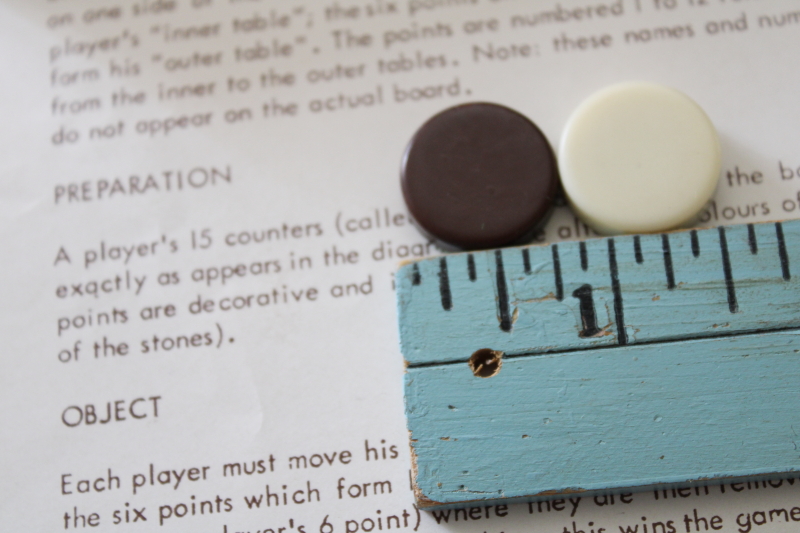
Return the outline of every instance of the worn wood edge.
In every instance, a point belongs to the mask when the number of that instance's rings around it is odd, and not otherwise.
[[[417,462],[417,457],[415,449],[413,445],[414,440],[411,435],[411,430],[408,430],[409,434],[409,444],[411,459],[412,485],[412,489],[417,507],[423,510],[427,508],[438,508],[446,504],[432,500],[424,495],[422,488],[419,485],[417,481],[419,474]]]
[[[454,502],[438,502],[426,497],[417,484],[416,457],[412,447],[412,466],[414,493],[417,506],[420,510],[429,511],[444,509],[454,509],[468,507],[483,507],[493,505],[508,505],[533,502],[547,501],[569,496],[589,497],[627,493],[638,493],[651,491],[713,486],[736,483],[757,482],[790,478],[794,474],[799,474],[800,470],[792,469],[779,472],[742,476],[725,476],[710,478],[689,479],[683,482],[636,485],[606,489],[588,490],[577,489],[549,490],[530,495],[511,498],[500,497],[487,499],[473,499]]]
[[[571,239],[549,242],[523,244],[498,248],[498,250],[518,250],[534,248],[544,248],[556,244],[600,241],[618,237],[631,237],[638,235],[684,234],[694,230],[699,231],[708,230],[712,230],[720,227],[729,228],[749,225],[744,223],[742,224],[719,224],[712,226],[690,227],[683,227],[665,231],[647,232],[613,235],[601,235],[584,239]],[[399,262],[397,267],[396,276],[400,275],[402,270],[408,268],[412,265],[437,260],[443,256],[452,257],[491,251],[493,249],[483,249],[481,250],[449,252],[439,250],[443,253],[437,255],[414,259],[406,259]],[[752,223],[757,226],[780,223],[787,223],[796,221],[800,219],[786,218],[767,220]]]
[[[438,255],[436,256],[429,256],[421,258],[413,259],[405,259],[400,261],[397,265],[398,272],[401,269],[410,265],[439,257]],[[451,255],[449,254],[443,254],[441,255]]]
[[[615,234],[605,235],[601,234],[585,239],[569,239],[536,243],[520,244],[496,248],[500,250],[519,250],[533,248],[544,248],[556,244],[600,241],[618,237],[631,237],[637,235],[646,235],[677,234],[687,233],[693,230],[699,231],[716,229],[720,227],[729,228],[749,225],[747,222],[737,224],[719,224],[711,226],[692,226],[676,228],[664,231]],[[459,256],[491,251],[496,249],[482,249],[474,250],[449,252],[440,250],[441,254],[414,259],[405,259],[398,263],[398,270],[414,264],[438,259],[443,256]],[[800,218],[780,218],[778,219],[764,220],[752,223],[757,226],[780,223],[794,222]]]
[[[418,464],[418,459],[414,445],[416,441],[413,437],[412,431],[408,428],[412,481],[412,490],[417,508],[424,511],[430,511],[440,509],[459,508],[474,505],[485,506],[495,504],[504,504],[523,503],[533,501],[542,501],[556,498],[562,495],[582,494],[580,495],[607,494],[625,492],[625,488],[617,491],[587,491],[580,489],[568,489],[561,491],[555,490],[545,491],[536,495],[507,498],[502,497],[490,500],[482,499],[465,500],[460,502],[442,502],[434,500],[425,495],[424,491],[418,482],[419,473]]]

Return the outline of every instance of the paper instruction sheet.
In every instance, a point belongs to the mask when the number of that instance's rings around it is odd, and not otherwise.
[[[703,107],[721,133],[724,166],[715,198],[700,219],[707,226],[800,217],[800,4],[791,0],[507,0],[125,0],[3,0],[0,4],[1,210],[3,337],[0,377],[0,525],[7,531],[201,531],[211,533],[355,533],[380,531],[598,533],[788,532],[800,529],[800,477],[765,483],[738,484],[430,513],[416,511],[413,503],[392,275],[401,260],[440,253],[409,222],[397,177],[402,150],[418,126],[446,106],[486,100],[514,108],[537,122],[555,149],[569,113],[590,93],[612,83],[636,79],[663,83],[687,93]],[[541,243],[592,237],[591,231],[561,206],[539,238]]]

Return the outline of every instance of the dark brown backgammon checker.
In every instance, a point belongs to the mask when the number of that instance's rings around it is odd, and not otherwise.
[[[450,108],[432,117],[416,133],[408,145],[402,160],[401,183],[406,203],[419,228],[444,248],[469,250],[491,248],[527,242],[548,218],[559,190],[559,179],[556,161],[548,141],[536,125],[524,116],[506,107],[488,103],[471,103]]]

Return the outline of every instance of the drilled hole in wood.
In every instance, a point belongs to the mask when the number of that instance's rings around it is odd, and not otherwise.
[[[502,363],[503,352],[492,350],[488,348],[484,348],[473,353],[468,362],[471,370],[476,377],[488,378],[497,375],[501,369]]]

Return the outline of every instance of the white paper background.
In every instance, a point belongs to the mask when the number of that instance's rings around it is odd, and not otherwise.
[[[556,148],[563,124],[577,104],[596,89],[626,79],[650,80],[679,88],[701,104],[721,133],[724,170],[761,171],[763,184],[731,187],[722,182],[716,196],[717,210],[759,205],[757,215],[705,221],[710,225],[797,217],[799,178],[781,180],[779,162],[799,172],[800,23],[793,14],[781,28],[759,28],[758,16],[797,13],[797,2],[677,1],[676,9],[656,8],[658,2],[623,0],[625,16],[510,29],[510,15],[598,5],[580,2],[426,2],[433,8],[408,16],[409,1],[397,2],[400,14],[325,22],[323,9],[338,2],[211,2],[199,8],[180,0],[174,12],[133,15],[135,7],[155,2],[37,1],[0,1],[0,76],[3,283],[3,345],[0,375],[0,521],[7,530],[55,531],[76,525],[72,515],[98,513],[101,531],[319,531],[325,517],[337,533],[376,524],[379,517],[410,515],[409,529],[421,531],[613,531],[636,524],[638,533],[655,533],[651,522],[673,520],[677,531],[687,531],[683,515],[721,516],[724,531],[754,531],[796,531],[795,522],[752,523],[753,512],[799,505],[800,484],[750,490],[656,502],[652,493],[635,494],[633,503],[602,507],[585,498],[576,513],[530,511],[527,505],[510,507],[506,517],[437,525],[433,515],[416,515],[408,482],[409,467],[391,275],[398,259],[372,260],[371,254],[378,246],[424,244],[424,239],[409,225],[337,234],[336,220],[368,220],[376,209],[405,214],[397,178],[400,154],[416,128],[431,115],[457,102],[491,100],[516,109],[535,120]],[[55,203],[56,186],[198,167],[231,168],[232,182],[197,189],[118,196],[102,201]],[[102,417],[107,402],[160,395],[158,417],[68,428],[60,419],[66,407],[95,404]],[[285,286],[295,290],[317,287],[318,301],[198,315],[188,313],[191,301],[261,293]],[[127,271],[148,278],[139,296],[125,292],[98,297],[56,298],[56,287],[111,278]],[[191,280],[194,269],[278,259],[285,267],[280,273],[239,278],[208,286]],[[323,236],[230,247],[224,244],[225,235],[285,225],[320,224]],[[176,240],[178,252],[82,266],[85,251],[161,240]],[[137,121],[213,111],[213,125],[150,138],[135,133]],[[120,34],[124,30],[139,36],[140,46],[50,60],[53,47]],[[224,331],[223,345],[141,354],[138,347],[143,339],[210,332],[217,342],[217,323]],[[130,480],[154,463],[156,471],[210,466],[208,480],[142,487],[134,496]],[[448,56],[444,70],[379,75],[375,61],[418,53]],[[242,497],[307,486],[319,489],[322,501],[248,509]],[[316,114],[309,111],[310,100],[367,93],[382,85],[383,105]],[[237,64],[233,48],[306,37],[290,57]],[[695,29],[693,39],[625,45],[625,31],[689,24]],[[455,36],[382,46],[384,32],[439,23],[451,24]],[[419,102],[393,102],[393,89],[453,83],[457,77],[462,94]],[[58,320],[116,309],[128,311],[128,323],[73,329],[58,335]],[[232,32],[232,20],[273,11],[290,14],[291,26],[244,34]],[[530,44],[540,53],[530,58],[473,62],[472,46]],[[162,508],[230,497],[233,511],[166,519],[158,525]],[[216,82],[214,97],[157,102],[157,84],[178,85]],[[179,57],[221,50],[222,64],[169,73],[152,56]],[[151,28],[197,26],[220,22],[219,37],[164,43]],[[612,49],[554,52],[552,41],[563,33],[572,38],[609,33],[615,42]],[[122,488],[89,494],[62,494],[62,475],[73,482],[105,476],[110,467]],[[304,76],[310,69],[366,64],[364,78],[309,84]],[[352,461],[302,470],[289,469],[289,456],[351,451]],[[336,486],[341,477],[347,485],[390,480],[393,492],[339,500]],[[267,459],[275,456],[275,471],[253,476],[223,477],[223,464]],[[336,50],[332,30],[373,34],[376,44],[365,49]],[[67,102],[100,97],[101,110],[53,116],[53,98]],[[294,87],[257,89],[257,75],[270,69],[296,74]],[[95,359],[90,345],[105,338],[130,344],[130,355]],[[52,87],[50,75],[95,68],[101,80]],[[273,98],[298,104],[297,117],[261,117],[259,109]],[[147,104],[114,109],[109,95],[122,89],[147,92]],[[740,18],[747,16],[748,31],[708,36],[706,23]],[[575,224],[567,208],[560,208],[547,228],[547,240],[556,240]],[[125,134],[117,139],[87,140],[89,127],[125,121]],[[108,78],[108,62],[127,59],[139,63],[141,75],[124,79]],[[334,299],[329,287],[372,280],[371,294]],[[142,307],[175,304],[176,317],[152,321],[138,319]],[[365,462],[364,443],[397,447],[397,458]],[[81,19],[88,10],[120,6],[122,18],[88,24]],[[464,21],[498,19],[498,32],[464,35]],[[358,251],[359,263],[324,267],[323,253]],[[145,507],[146,522],[113,524],[113,511]],[[62,127],[81,132],[81,142],[55,147],[50,138]],[[191,232],[210,229],[215,243],[207,250],[191,250]],[[245,94],[228,93],[225,81],[248,76],[254,87]],[[226,124],[224,111],[253,108],[253,121]],[[313,270],[291,271],[289,255],[313,257]],[[82,342],[78,362],[59,363],[58,354],[78,342]],[[161,287],[156,279],[162,272],[179,272],[181,284]],[[49,19],[70,13],[74,23],[50,28]],[[62,245],[73,261],[54,264]],[[376,0],[339,6],[386,5]]]

